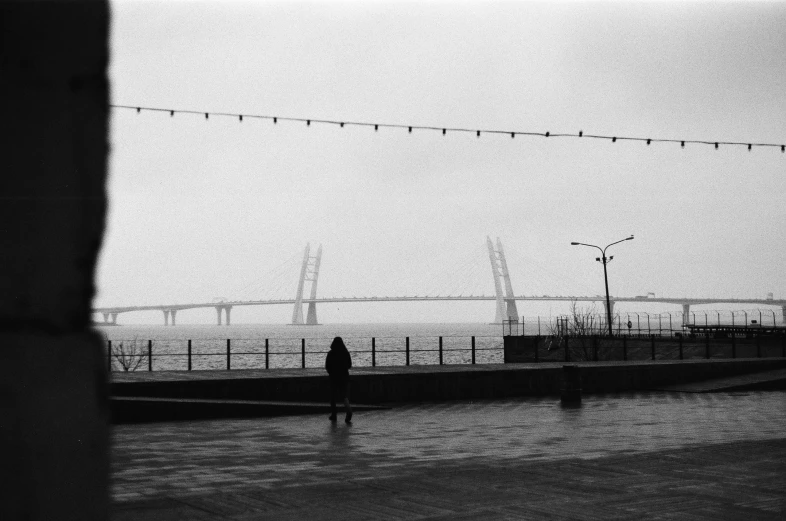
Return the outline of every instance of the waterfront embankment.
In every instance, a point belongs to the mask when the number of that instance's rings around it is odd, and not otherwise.
[[[501,364],[388,367],[365,367],[352,370],[352,402],[372,405],[482,399],[495,399],[558,394],[563,383],[563,363],[550,362],[535,364]],[[176,371],[112,373],[111,394],[115,397],[169,398],[175,400],[215,400],[271,402],[290,402],[289,410],[298,411],[290,405],[324,403],[329,393],[329,384],[323,369],[309,368],[305,369],[209,371]],[[756,358],[667,361],[602,362],[578,362],[571,364],[580,367],[582,392],[586,394],[613,393],[655,390],[703,381],[786,368],[786,358]],[[173,406],[165,401],[156,403],[150,401],[133,403],[126,401],[122,406],[129,416],[151,414],[156,408]],[[258,416],[264,416],[263,407],[259,406]],[[303,409],[302,413],[316,412],[313,409]]]

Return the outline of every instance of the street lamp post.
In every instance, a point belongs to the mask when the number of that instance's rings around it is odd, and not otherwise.
[[[613,259],[613,255],[607,258],[605,252],[610,246],[625,241],[634,239],[633,235],[610,244],[603,248],[594,245],[576,242],[571,242],[571,245],[582,245],[596,248],[600,250],[603,255],[595,260],[601,262],[602,262],[604,270],[604,276],[606,295],[606,304],[608,328],[610,336],[613,336],[613,332],[611,318],[611,310],[608,283],[607,270],[606,265]]]

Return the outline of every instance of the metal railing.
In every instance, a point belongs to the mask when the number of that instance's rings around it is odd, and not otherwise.
[[[754,329],[764,327],[778,327],[779,321],[783,326],[784,320],[776,315],[775,309],[754,309],[731,311],[709,310],[702,311],[649,313],[645,312],[617,312],[612,317],[612,330],[614,335],[618,336],[622,335],[648,337],[654,334],[661,336],[666,335],[687,334],[691,326],[739,326]],[[606,314],[580,311],[576,314],[567,314],[550,317],[530,316],[523,316],[503,321],[503,336],[508,335],[528,334],[541,336],[570,334],[575,335],[606,335],[608,330]]]
[[[200,364],[203,368],[231,370],[235,368],[254,369],[323,367],[324,357],[329,351],[324,349],[308,349],[307,343],[322,344],[333,339],[320,339],[264,338],[264,344],[259,340],[239,340],[247,349],[233,350],[233,339],[225,339],[225,346],[217,350],[216,339],[200,339],[201,344],[209,344],[207,351],[195,352],[193,340],[107,340],[107,367],[109,371],[196,370],[196,361],[221,359],[223,363]],[[446,363],[463,363],[473,365],[477,363],[500,362],[503,346],[502,337],[472,337],[440,336],[436,337],[403,337],[403,349],[390,348],[378,349],[378,339],[390,344],[391,337],[370,337],[370,349],[350,349],[354,366],[430,365],[427,354],[434,353],[433,365],[442,365]],[[499,361],[485,355],[479,362],[482,353],[497,352]],[[423,347],[422,343],[432,338],[436,340],[436,345]],[[358,346],[358,339],[345,338],[346,344]],[[284,358],[290,362],[272,364],[273,360]],[[466,342],[466,347],[455,347],[456,342]],[[299,350],[292,343],[295,339],[300,341]],[[237,360],[242,360],[242,367],[232,364]],[[273,347],[271,340],[278,342],[279,346]],[[478,339],[483,341],[484,346],[478,346]],[[413,339],[420,345],[413,348]],[[445,346],[449,341],[454,347]],[[170,362],[179,359],[180,364]],[[171,363],[160,363],[167,360]]]
[[[675,331],[675,335],[628,335],[612,336],[604,335],[504,336],[504,362],[508,362],[587,361],[680,360],[689,359],[786,357],[786,334],[766,335],[727,336],[701,335],[684,335]]]

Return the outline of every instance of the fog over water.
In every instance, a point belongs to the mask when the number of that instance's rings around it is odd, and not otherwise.
[[[497,134],[408,129],[407,125],[478,129],[786,144],[786,3],[556,3],[510,2],[420,3],[168,2],[123,0],[112,3],[111,62],[112,104],[198,111],[193,114],[112,109],[111,113],[110,210],[97,275],[96,307],[110,306],[294,298],[305,245],[323,246],[317,296],[494,295],[486,236],[503,243],[514,291],[520,295],[601,295],[606,291],[596,249],[570,245],[571,240],[602,246],[635,233],[635,239],[610,248],[609,288],[612,295],[729,298],[786,298],[785,155],[778,148],[668,143]],[[494,302],[320,304],[318,318],[323,323],[485,323],[494,320]],[[293,308],[284,305],[232,309],[232,324],[290,323]],[[345,126],[218,116],[215,112],[405,125],[399,128]],[[567,302],[519,302],[519,313],[530,317],[567,313]],[[215,309],[179,311],[178,324],[215,324]],[[619,304],[618,312],[680,312],[679,305]],[[120,314],[119,322],[163,324],[162,312]],[[755,306],[711,306],[697,309],[749,310]]]

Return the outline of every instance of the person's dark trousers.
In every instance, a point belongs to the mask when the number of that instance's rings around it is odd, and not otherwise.
[[[335,403],[344,401],[346,382],[340,380],[334,379],[330,379],[330,399],[331,413],[334,418],[337,414],[337,407]]]
[[[337,409],[336,405],[337,401],[344,403],[348,417],[348,419],[351,419],[351,409],[348,403],[348,392],[349,382],[346,380],[331,379],[330,383],[331,389],[330,395],[331,415],[331,419],[335,419],[337,415]]]

